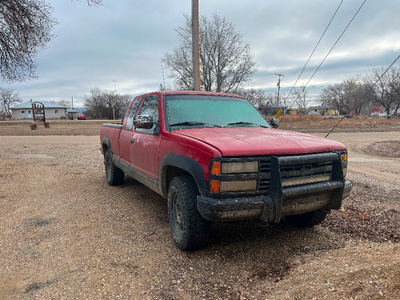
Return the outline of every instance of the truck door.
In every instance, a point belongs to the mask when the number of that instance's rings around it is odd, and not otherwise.
[[[133,119],[134,117],[137,113],[138,108],[142,100],[142,97],[137,97],[139,98],[135,98],[131,106],[123,128],[121,131],[119,141],[120,157],[122,162],[126,164],[127,164],[127,167],[131,162],[130,158],[131,148],[133,145]]]
[[[149,115],[153,117],[154,124],[152,129],[135,128],[133,135],[133,144],[130,155],[132,167],[154,178],[158,178],[159,164],[158,158],[160,142],[161,139],[157,130],[159,127],[159,99],[157,95],[148,95],[144,100],[140,108],[139,115]]]

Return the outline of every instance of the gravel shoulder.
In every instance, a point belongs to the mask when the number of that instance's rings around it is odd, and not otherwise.
[[[64,127],[87,135],[24,135],[14,128],[15,135],[3,134],[0,125],[0,266],[0,299],[400,299],[400,293],[400,163],[398,158],[376,156],[368,148],[373,142],[400,141],[399,131],[360,133],[334,133],[329,137],[344,143],[349,147],[349,163],[348,178],[353,184],[353,194],[346,199],[341,210],[333,213],[321,225],[307,229],[299,229],[284,223],[266,226],[256,221],[236,223],[213,224],[211,244],[208,248],[194,252],[183,252],[174,246],[169,230],[166,201],[142,185],[128,178],[123,186],[111,187],[106,184],[102,156],[99,150],[99,137],[80,127]]]

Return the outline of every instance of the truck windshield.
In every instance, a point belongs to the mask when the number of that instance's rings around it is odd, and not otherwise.
[[[166,95],[165,112],[167,122],[167,126],[171,130],[186,128],[213,127],[271,127],[268,123],[258,111],[245,99],[234,97],[202,95]]]

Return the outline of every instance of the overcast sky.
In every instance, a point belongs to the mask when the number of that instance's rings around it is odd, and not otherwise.
[[[158,90],[163,80],[161,60],[165,52],[171,52],[177,45],[175,28],[182,25],[184,21],[183,14],[191,14],[191,0],[103,0],[102,7],[88,7],[86,1],[52,0],[55,16],[60,22],[53,30],[57,36],[37,58],[39,79],[22,83],[4,84],[0,86],[13,88],[24,101],[70,100],[74,96],[74,105],[83,107],[84,97],[95,87],[110,90],[116,88],[118,93],[133,95]],[[199,0],[200,14],[210,16],[215,12],[221,15],[234,24],[236,29],[251,46],[258,69],[248,87],[261,88],[274,93],[277,89],[277,73],[284,74],[281,92],[288,93],[339,4],[342,0]],[[388,67],[400,53],[400,0],[368,0],[308,86],[309,95],[314,99],[324,87],[349,78],[370,73],[375,68]],[[298,84],[305,84],[365,0],[344,0],[336,16]],[[168,87],[173,87],[173,82],[164,66],[164,81]]]

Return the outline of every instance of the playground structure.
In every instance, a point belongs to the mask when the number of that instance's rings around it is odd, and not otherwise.
[[[45,128],[49,128],[49,122],[46,121],[45,111],[45,107],[43,103],[39,102],[34,102],[32,103],[33,121],[36,122],[43,122]]]

